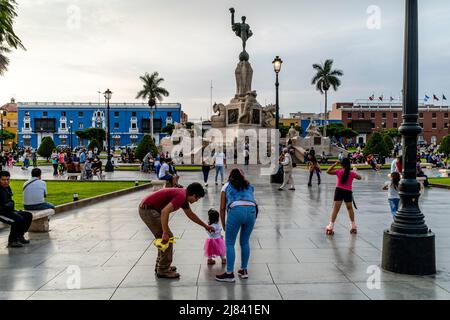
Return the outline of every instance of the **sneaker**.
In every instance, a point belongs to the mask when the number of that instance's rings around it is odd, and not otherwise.
[[[23,237],[21,238],[19,238],[19,242],[22,244],[28,244],[31,242]]]
[[[234,273],[229,274],[225,272],[225,273],[218,275],[215,276],[216,281],[223,282],[235,282],[235,280]]]
[[[242,279],[248,279],[248,274],[247,269],[239,269],[241,270],[237,270],[239,271],[237,272],[239,277]]]
[[[23,247],[23,244],[19,243],[21,242],[16,241],[14,242],[9,242],[8,244],[8,248],[19,248]]]
[[[277,189],[280,191],[284,191],[284,189],[280,187],[280,188]]]
[[[297,190],[295,188],[290,188],[289,190],[293,191]]]
[[[216,187],[218,184],[216,181],[215,183]]]
[[[175,266],[170,266],[169,269],[169,271],[174,272],[178,271],[177,270],[177,267]],[[154,272],[157,273],[157,267],[155,267]]]
[[[208,187],[208,183],[205,183],[205,187]]]

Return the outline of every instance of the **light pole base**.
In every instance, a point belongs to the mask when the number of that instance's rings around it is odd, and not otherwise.
[[[389,271],[401,274],[414,275],[432,275],[436,273],[435,242],[435,235],[431,231],[426,234],[402,234],[393,232],[389,230],[385,230],[383,237],[382,264],[382,268]]]
[[[105,172],[114,172],[114,167],[110,159],[109,158],[105,166]]]
[[[270,183],[275,184],[282,184],[283,182],[283,175],[284,177],[283,173],[278,172],[276,173],[271,175],[270,178]]]

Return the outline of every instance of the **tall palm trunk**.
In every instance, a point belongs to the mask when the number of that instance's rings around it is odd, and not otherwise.
[[[325,90],[325,107],[324,122],[323,127],[324,125],[324,134],[323,134],[326,139],[326,134],[327,118],[327,94],[328,90]]]

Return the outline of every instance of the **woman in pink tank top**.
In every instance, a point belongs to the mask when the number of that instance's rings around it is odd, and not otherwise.
[[[348,212],[351,223],[351,227],[350,234],[356,234],[357,232],[355,221],[353,206],[353,201],[352,184],[354,179],[361,180],[361,176],[356,172],[351,169],[351,164],[349,158],[344,158],[341,163],[337,162],[327,170],[328,174],[337,176],[337,181],[336,188],[334,196],[334,202],[329,225],[326,228],[326,235],[334,235],[334,225],[338,214],[342,205],[342,202],[345,202]],[[343,169],[336,169],[335,167],[340,164]]]

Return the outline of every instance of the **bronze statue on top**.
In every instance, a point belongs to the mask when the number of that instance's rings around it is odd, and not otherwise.
[[[235,10],[234,8],[230,8],[231,16],[231,21],[232,29],[235,33],[236,35],[242,39],[243,51],[240,55],[239,57],[240,61],[247,61],[249,60],[249,56],[247,52],[246,51],[246,43],[249,38],[253,35],[252,31],[250,30],[250,26],[245,22],[247,17],[243,16],[242,19],[242,23],[236,23],[234,18]]]

